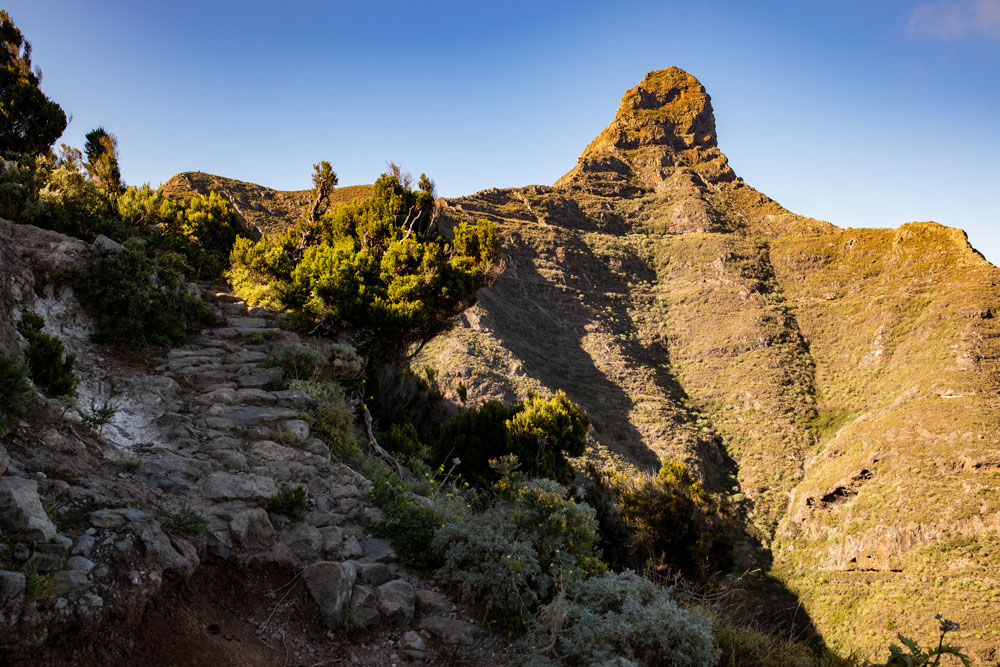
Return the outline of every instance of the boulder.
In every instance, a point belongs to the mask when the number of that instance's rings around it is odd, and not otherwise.
[[[412,621],[415,613],[415,594],[412,585],[404,579],[396,579],[383,584],[376,589],[379,612],[391,622],[398,623]]]
[[[201,487],[204,494],[207,498],[215,500],[253,500],[266,501],[269,497],[277,492],[277,486],[272,479],[251,474],[239,475],[223,472],[217,472],[209,475],[202,480]]]
[[[452,605],[450,601],[443,595],[435,591],[427,589],[422,589],[415,592],[417,604],[417,610],[421,616],[430,616],[445,615],[451,611]]]
[[[230,532],[236,545],[248,550],[257,550],[269,548],[274,539],[275,532],[267,513],[263,508],[254,508],[232,514],[229,524]]]
[[[372,586],[379,586],[393,579],[394,575],[392,569],[387,565],[382,563],[362,562],[356,564],[361,581]]]
[[[318,528],[304,523],[301,523],[287,534],[283,540],[295,555],[307,561],[316,557],[322,549],[324,543],[324,539],[321,532]]]
[[[79,592],[85,590],[91,586],[87,574],[79,570],[70,570],[57,572],[51,575],[53,584],[58,593],[64,595]]]
[[[123,249],[123,245],[106,236],[101,234],[91,243],[91,247],[95,254],[103,257],[120,251]]]
[[[442,616],[429,616],[420,621],[420,628],[426,631],[446,645],[451,646],[473,646],[487,634],[485,630],[470,623]]]
[[[378,607],[376,595],[370,587],[359,584],[353,588],[350,609],[350,618],[354,622],[369,630],[375,629],[383,622]]]
[[[0,607],[4,607],[9,603],[16,604],[24,594],[26,583],[25,575],[19,572],[7,571],[0,571]]]
[[[320,561],[304,569],[302,575],[310,594],[319,606],[327,627],[335,629],[341,626],[347,615],[357,574],[354,564],[349,562],[340,562]]]
[[[45,542],[55,537],[57,533],[56,528],[43,509],[37,490],[36,481],[15,477],[2,477],[0,481],[0,525],[6,532],[18,534],[23,539],[36,542]]]

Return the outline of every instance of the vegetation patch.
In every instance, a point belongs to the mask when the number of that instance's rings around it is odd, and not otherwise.
[[[28,369],[18,353],[12,353],[0,348],[0,436],[4,435],[12,423],[23,415],[27,408],[27,399],[31,390],[28,380]]]
[[[185,275],[188,268],[183,258],[175,253],[151,254],[140,245],[133,245],[93,262],[76,278],[75,289],[81,304],[95,320],[94,341],[128,347],[147,345],[166,345],[183,339],[187,332],[210,321],[210,311],[202,301],[188,290]]]
[[[41,332],[46,323],[42,317],[26,310],[22,315],[17,325],[18,332],[24,337],[28,344],[27,359],[29,374],[33,382],[41,391],[50,396],[74,395],[78,380],[72,370],[76,357],[71,353],[67,353],[61,340],[57,337]]]

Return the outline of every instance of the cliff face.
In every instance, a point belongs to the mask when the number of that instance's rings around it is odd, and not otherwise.
[[[486,217],[500,224],[507,269],[454,331],[430,343],[417,362],[435,365],[446,394],[462,382],[472,401],[562,389],[589,411],[605,460],[652,471],[664,455],[686,460],[713,490],[746,495],[750,520],[774,557],[773,571],[797,593],[824,637],[835,646],[884,646],[899,631],[930,636],[936,611],[964,623],[957,642],[985,656],[1000,643],[1000,584],[1000,420],[998,416],[1000,272],[971,248],[962,232],[932,223],[911,223],[899,229],[844,229],[790,213],[737,178],[718,146],[710,99],[699,82],[680,69],[652,72],[625,95],[614,121],[585,149],[576,166],[553,186],[490,190],[446,202],[451,222]]]

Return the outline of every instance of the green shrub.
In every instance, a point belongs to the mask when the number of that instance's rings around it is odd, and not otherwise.
[[[588,415],[560,390],[549,400],[533,396],[517,405],[506,406],[497,401],[489,401],[475,408],[461,411],[440,427],[432,445],[434,458],[441,461],[455,456],[462,459],[457,471],[469,482],[479,487],[487,487],[497,481],[497,475],[488,462],[511,453],[517,456],[530,476],[546,477],[568,484],[575,474],[566,456],[579,456],[585,451]]]
[[[168,238],[174,241],[170,249],[182,254],[193,269],[196,276],[218,276],[228,265],[228,259],[235,242],[243,229],[242,219],[228,201],[213,190],[208,196],[196,195],[186,199],[166,199],[161,202],[158,212],[159,221],[164,225]]]
[[[208,520],[199,512],[185,505],[181,505],[183,506],[164,523],[167,528],[183,534],[193,538],[200,538],[205,536],[208,531]]]
[[[18,354],[12,354],[0,348],[0,435],[5,434],[11,423],[22,416],[27,408],[27,397],[31,390],[28,381],[28,369]]]
[[[327,360],[326,356],[313,346],[297,344],[290,344],[282,347],[278,353],[275,364],[284,370],[286,379],[290,381],[299,380],[308,380],[321,379],[326,372]]]
[[[629,571],[618,574],[607,573],[603,576],[574,582],[539,614],[540,630],[547,636],[553,657],[558,657],[558,663],[536,658],[534,665],[555,664],[577,666],[616,664],[657,665],[712,667],[718,663],[720,652],[713,639],[710,621],[695,610],[682,609],[669,595],[668,591]]]
[[[411,422],[403,424],[393,424],[388,431],[380,432],[378,436],[379,444],[389,451],[405,456],[423,458],[426,454],[426,446],[420,442],[418,432]]]
[[[422,567],[433,567],[441,563],[438,551],[432,547],[436,529],[440,524],[440,519],[433,507],[420,504],[407,485],[392,472],[380,466],[374,476],[371,497],[373,501],[385,514],[385,519],[376,526],[376,534],[389,538],[402,563]]]
[[[465,602],[479,606],[485,615],[500,623],[514,627],[521,627],[538,606],[552,600],[560,583],[579,580],[604,572],[604,566],[596,550],[597,526],[592,508],[565,498],[566,490],[551,480],[528,480],[517,470],[517,462],[512,456],[496,464],[502,477],[497,485],[498,499],[484,511],[443,527],[437,533],[433,546],[446,556],[436,576],[445,584],[454,587]]]
[[[586,433],[589,426],[589,417],[585,411],[568,399],[564,391],[558,390],[553,398],[546,400],[534,395],[522,403],[522,408],[505,423],[509,450],[524,463],[529,474],[553,479],[568,484],[573,478],[574,472],[566,457],[583,455],[586,445]]]
[[[113,422],[115,416],[119,410],[119,406],[110,399],[105,399],[100,402],[92,398],[90,404],[89,409],[85,412],[81,412],[83,423],[88,425],[97,430],[98,434],[101,435],[104,427]]]
[[[399,174],[385,174],[376,181],[370,198],[336,206],[318,220],[307,220],[276,237],[266,237],[257,242],[237,241],[233,246],[228,276],[237,292],[249,301],[292,310],[327,328],[342,327],[371,331],[366,353],[382,358],[400,353],[410,342],[427,340],[455,315],[469,305],[477,288],[489,281],[497,256],[497,235],[495,226],[487,221],[457,226],[451,243],[439,233],[435,220],[434,200],[430,190],[413,190],[400,182]]]
[[[185,276],[186,265],[182,257],[171,252],[152,257],[140,247],[127,247],[122,250],[92,262],[77,279],[75,289],[81,304],[95,320],[94,341],[124,346],[165,345],[182,339],[186,332],[210,321],[210,311],[201,300],[187,290]]]
[[[693,477],[685,464],[676,460],[664,459],[660,470],[655,478],[644,476],[637,479],[618,476],[613,481],[621,500],[621,519],[633,535],[632,549],[644,560],[651,560],[655,568],[671,571],[679,570],[689,577],[701,577],[717,572],[729,572],[735,564],[733,553],[734,542],[725,529],[718,505]]]
[[[286,486],[270,497],[267,504],[267,511],[276,514],[282,514],[294,519],[300,519],[304,516],[306,508],[308,504],[308,494],[306,489],[300,485],[294,486]]]
[[[313,427],[318,430],[329,446],[332,455],[342,462],[354,460],[362,454],[357,442],[357,436],[354,425],[354,416],[343,389],[335,380],[293,380],[288,386],[304,391],[312,396],[317,402]]]
[[[71,370],[76,358],[74,354],[65,352],[65,347],[57,337],[42,333],[42,329],[45,325],[44,319],[35,313],[24,311],[17,325],[17,330],[28,343],[27,358],[30,377],[37,387],[49,396],[60,396],[74,393],[78,380]]]
[[[488,462],[509,453],[507,443],[506,422],[519,411],[520,406],[508,406],[498,401],[489,401],[474,408],[461,411],[439,427],[436,436],[432,441],[433,455],[436,461],[442,461],[456,456],[461,462],[457,469],[463,478],[476,487],[488,488],[499,480],[499,476]]]

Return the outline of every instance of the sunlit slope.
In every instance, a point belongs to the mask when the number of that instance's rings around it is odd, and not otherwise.
[[[803,481],[796,489],[775,549],[780,569],[826,636],[847,645],[876,645],[894,637],[898,628],[933,635],[932,615],[937,611],[964,623],[959,643],[984,649],[1000,647],[1000,538],[1000,375],[998,365],[1000,325],[994,316],[1000,306],[1000,271],[969,247],[963,232],[931,223],[910,223],[897,230],[862,229],[780,239],[771,243],[771,261],[815,363],[818,441],[806,461]]]

